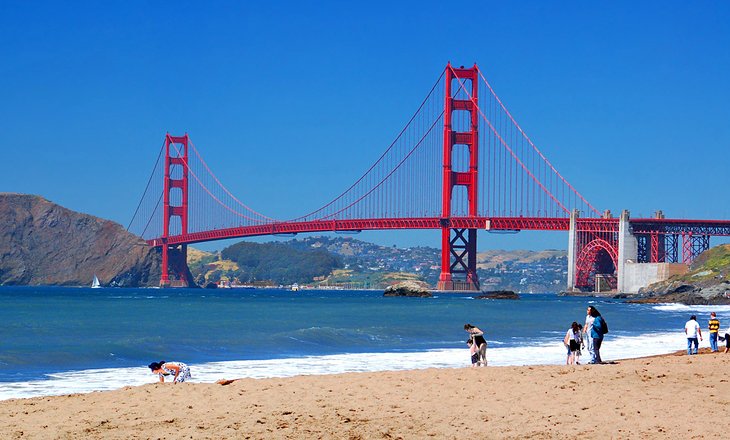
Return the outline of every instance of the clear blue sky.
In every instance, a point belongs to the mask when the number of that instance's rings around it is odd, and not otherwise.
[[[648,216],[660,208],[670,217],[730,219],[730,107],[730,2],[722,1],[507,2],[499,1],[463,2],[185,2],[84,2],[2,1],[0,13],[0,191],[38,194],[67,207],[127,224],[137,204],[165,133],[189,134],[221,181],[243,202],[274,218],[291,218],[321,206],[352,183],[390,144],[450,59],[456,65],[476,62],[514,116],[561,173],[598,209],[629,209],[633,216]],[[479,248],[566,248],[566,235],[558,233],[524,233],[506,237],[481,234]],[[359,237],[384,244],[440,246],[438,231],[402,233],[370,232]]]

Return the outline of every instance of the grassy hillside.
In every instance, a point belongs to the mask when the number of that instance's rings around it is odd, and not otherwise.
[[[679,282],[701,286],[713,284],[726,280],[730,280],[730,244],[725,244],[714,247],[700,254],[690,267],[688,273],[670,278],[668,282]]]
[[[479,269],[492,269],[501,264],[508,263],[532,264],[547,260],[567,258],[567,252],[563,250],[544,250],[540,251],[520,250],[487,250],[489,251],[478,252],[477,256],[478,266]]]
[[[664,281],[652,284],[639,292],[643,297],[636,302],[652,303],[667,302],[676,302],[690,305],[707,304],[730,304],[730,245],[721,245],[710,249],[701,254],[693,263],[686,274],[674,276]]]
[[[280,242],[260,243],[240,242],[221,250],[221,257],[237,263],[237,269],[227,271],[226,275],[230,278],[235,278],[245,284],[269,280],[276,284],[308,283],[322,276],[329,276],[333,270],[343,266],[341,258],[325,249],[317,249],[309,248],[301,249]]]

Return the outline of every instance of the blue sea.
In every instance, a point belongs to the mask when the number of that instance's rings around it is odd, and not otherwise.
[[[724,329],[730,320],[730,306],[636,305],[619,300],[558,296],[551,294],[524,294],[520,300],[476,300],[467,294],[438,294],[433,298],[385,298],[380,291],[308,290],[295,292],[273,289],[104,289],[44,287],[5,287],[0,287],[0,399],[52,395],[114,389],[158,381],[145,365],[161,360],[186,362],[191,368],[194,382],[212,382],[224,378],[257,378],[367,371],[465,367],[470,365],[463,324],[471,323],[486,331],[489,366],[544,364],[561,364],[566,361],[562,340],[572,321],[584,322],[586,305],[595,305],[611,326],[602,350],[604,361],[672,352],[686,347],[683,326],[691,314],[696,314],[704,329],[710,311],[716,311]]]

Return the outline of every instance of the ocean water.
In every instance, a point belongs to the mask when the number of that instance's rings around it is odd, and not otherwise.
[[[384,298],[381,292],[355,291],[290,291],[271,289],[107,289],[0,286],[0,399],[5,399],[114,389],[158,381],[145,365],[155,360],[182,361],[191,366],[193,382],[213,382],[222,378],[257,378],[364,371],[465,367],[470,365],[463,324],[471,323],[486,331],[489,364],[493,366],[565,363],[565,350],[561,342],[572,321],[584,322],[586,305],[596,305],[611,326],[601,351],[604,361],[666,353],[686,348],[683,325],[693,313],[705,329],[710,311],[717,311],[724,332],[730,322],[730,306],[637,305],[610,299],[560,297],[550,294],[523,295],[519,301],[497,300],[475,300],[468,294],[439,294],[432,298]]]

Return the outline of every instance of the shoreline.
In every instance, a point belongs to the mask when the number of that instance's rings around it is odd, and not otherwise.
[[[192,383],[213,383],[222,378],[277,378],[312,375],[339,374],[354,372],[398,371],[433,368],[445,369],[469,366],[468,349],[455,346],[416,350],[404,350],[352,352],[219,360],[205,360],[183,359],[193,370]],[[13,375],[11,370],[3,374],[0,390],[0,401],[16,398],[31,398],[66,394],[116,390],[128,386],[144,385],[154,381],[144,362],[126,365],[90,365],[79,368],[48,368],[35,374],[28,374],[21,378]],[[523,342],[507,344],[497,339],[489,341],[488,358],[490,366],[539,366],[564,364],[565,356],[561,332],[548,332],[531,343]],[[636,359],[651,356],[670,355],[687,344],[682,336],[674,330],[632,334],[612,333],[602,349],[603,359],[610,360]],[[582,363],[589,361],[589,354],[584,349]],[[709,342],[703,340],[701,348],[709,347]]]
[[[193,372],[191,383],[210,384],[224,378],[259,379],[346,374],[354,372],[391,372],[430,369],[456,369],[469,366],[467,349],[453,347],[414,351],[347,353],[294,357],[202,362],[188,362]],[[0,401],[11,399],[56,396],[66,394],[113,391],[129,386],[143,386],[156,380],[144,365],[132,365],[125,367],[104,367],[69,370],[45,373],[38,377],[24,380],[0,382],[3,386],[0,390]],[[557,366],[565,364],[565,356],[562,342],[550,339],[535,345],[502,346],[499,342],[490,341],[490,347],[487,353],[490,367]],[[652,333],[635,335],[613,335],[602,351],[604,359],[618,361],[676,354],[681,342],[674,333]],[[585,363],[590,359],[585,349],[581,360]]]
[[[259,379],[238,379],[223,386],[211,383],[149,384],[110,391],[0,401],[0,417],[7,422],[0,429],[2,438],[155,438],[159,437],[218,438],[427,438],[577,438],[600,434],[620,438],[684,438],[721,434],[716,424],[696,423],[686,417],[686,402],[692,402],[694,413],[711,418],[724,416],[730,393],[730,383],[726,375],[730,354],[718,353],[686,356],[677,351],[669,354],[623,360],[603,365],[547,365],[514,367],[456,368],[350,373]]]

